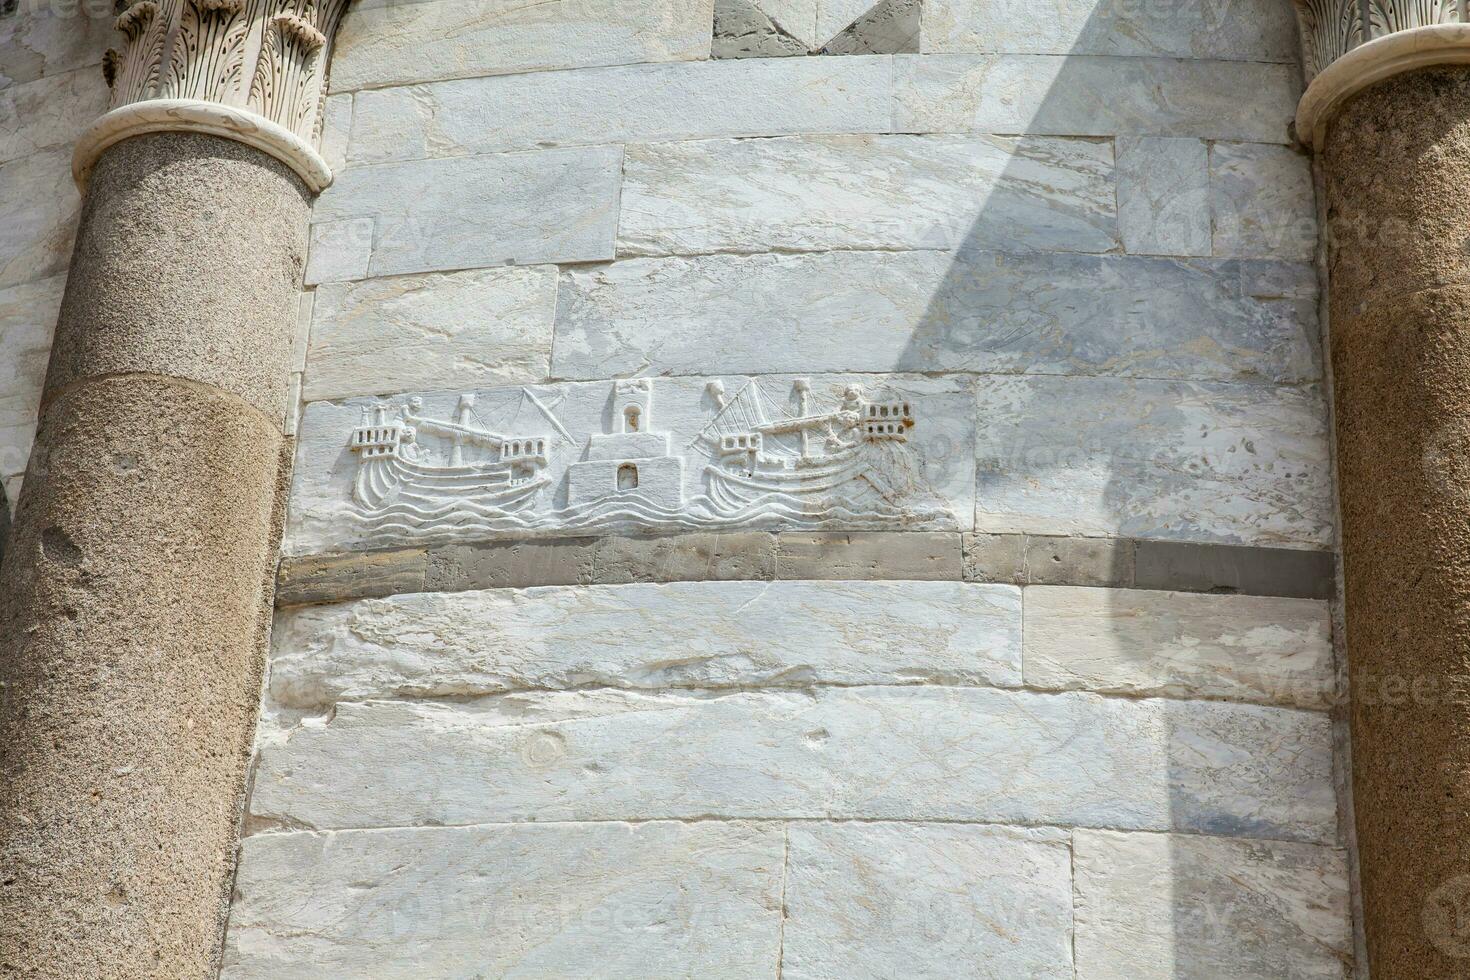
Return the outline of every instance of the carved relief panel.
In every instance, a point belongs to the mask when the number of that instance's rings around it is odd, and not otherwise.
[[[311,404],[303,421],[293,509],[292,547],[299,551],[505,534],[744,528],[863,528],[962,529],[973,520],[974,393],[967,382],[947,378],[770,377],[662,378],[482,390]]]
[[[113,93],[113,108],[157,98],[203,100],[250,111],[280,125],[307,142],[314,141],[319,132],[328,49],[348,0],[138,0],[119,15],[116,26],[124,36],[123,47],[108,52],[103,69]]]

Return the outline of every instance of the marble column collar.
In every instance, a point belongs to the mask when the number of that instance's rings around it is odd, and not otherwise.
[[[1470,64],[1470,23],[1447,23],[1415,27],[1380,36],[1350,49],[1322,68],[1312,79],[1299,103],[1295,123],[1297,138],[1309,148],[1322,149],[1330,121],[1350,98],[1376,83],[1405,72],[1440,65]]]
[[[156,132],[189,132],[209,134],[237,141],[258,149],[292,168],[314,194],[330,185],[333,175],[326,161],[310,144],[288,129],[249,110],[204,100],[164,98],[132,103],[112,110],[97,119],[79,139],[73,155],[72,171],[79,189],[85,193],[93,167],[106,148],[129,137]]]

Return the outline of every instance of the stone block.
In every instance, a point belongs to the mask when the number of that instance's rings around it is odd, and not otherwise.
[[[1246,705],[923,685],[725,693],[593,691],[510,694],[463,703],[369,701],[340,703],[332,715],[262,735],[251,807],[254,818],[319,829],[534,820],[545,821],[741,818],[914,820],[1113,827],[1325,841],[1336,835],[1330,722],[1325,714]]]
[[[1065,0],[1044,4],[976,2],[972,0],[927,0],[924,27],[926,52],[1022,53],[1056,55],[1167,56],[1188,59],[1214,59],[1295,64],[1299,55],[1295,18],[1290,7],[1270,0],[1245,0],[1222,7],[1207,4],[1119,3],[1108,0]]]
[[[997,534],[976,533],[963,535],[965,581],[1006,582],[1021,585],[1071,585],[1127,588],[1133,584],[1134,564],[1134,543],[1131,539],[1109,538],[1076,538],[1019,534]]]
[[[817,44],[822,45],[835,38],[875,5],[875,0],[817,0],[815,35]]]
[[[1086,690],[1120,695],[1223,699],[1321,710],[1334,701],[1335,681],[1329,612],[1326,603],[1310,600],[1248,596],[1221,596],[1113,589],[1039,587],[1025,590],[1025,674],[1027,687],[1049,690]]]
[[[869,977],[1021,978],[1072,980],[1072,902],[1070,841],[1066,832],[932,824],[811,824],[793,824],[789,829],[789,867],[785,891],[781,978],[788,980]]]
[[[544,381],[549,370],[558,273],[551,267],[485,269],[461,272],[372,279],[364,282],[323,284],[316,291],[304,396],[308,401],[412,390]]]
[[[958,581],[962,576],[961,542],[959,533],[929,532],[782,532],[778,538],[777,578],[791,580],[873,580]]]
[[[464,697],[509,691],[587,687],[699,689],[925,683],[1019,685],[1021,677],[1021,596],[1015,587],[944,583],[708,582],[660,585],[582,586],[415,595],[296,609],[280,614],[275,628],[270,690],[277,703],[299,709],[348,700],[394,697]]]
[[[527,4],[519,0],[432,0],[404,4],[391,0],[371,0],[351,7],[344,18],[336,42],[331,81],[334,92],[456,78],[650,62],[698,60],[710,56],[712,0],[579,0],[571,3]]]
[[[1079,830],[1074,835],[1076,907],[1076,977],[1080,980],[1207,978],[1214,980],[1278,977],[1306,980],[1344,980],[1352,975],[1353,947],[1346,854],[1341,850],[1301,843]]]
[[[223,980],[313,980],[322,976],[414,980],[427,976],[570,977],[760,976],[774,973],[779,955],[784,838],[777,824],[699,823],[520,825],[254,836],[244,842],[221,971]]]
[[[406,549],[395,551],[317,555],[283,560],[277,576],[275,602],[280,607],[418,592],[424,588],[426,556],[422,549]]]
[[[542,536],[804,529],[958,531],[974,518],[974,392],[972,379],[957,376],[767,375],[757,378],[726,376],[655,378],[645,382],[652,407],[642,420],[642,432],[668,436],[672,465],[641,467],[638,500],[626,497],[604,479],[601,497],[572,496],[568,472],[586,459],[590,439],[620,427],[615,409],[623,382],[599,382],[431,391],[421,395],[309,403],[302,418],[287,546],[289,554]],[[898,411],[904,405],[914,424],[901,433],[868,431],[867,412]],[[413,439],[374,457],[353,438],[401,440],[413,429]],[[765,431],[758,448],[726,451],[723,439],[761,435],[749,426]],[[513,446],[524,440],[544,448],[544,453],[514,457]],[[796,415],[816,420],[803,436],[786,424]],[[455,432],[468,433],[456,457]],[[667,507],[682,487],[682,505]]]
[[[631,260],[562,272],[553,366],[556,377],[589,379],[656,369],[667,374],[826,370],[1078,374],[1298,383],[1321,379],[1316,272],[1307,264],[1052,253],[1020,254],[966,250],[959,252],[838,252],[814,254],[717,255]]]
[[[699,61],[477,78],[358,93],[350,157],[356,162],[468,155],[560,145],[650,142],[726,137],[889,131],[892,117],[892,62],[886,57],[762,59],[739,62]]]
[[[59,147],[32,154],[0,165],[0,186],[6,189],[0,197],[0,288],[38,280],[65,272],[70,258],[80,204],[80,199],[70,171],[71,147]]]
[[[1326,547],[1333,536],[1333,503],[1323,400],[1319,390],[1188,382],[1047,377],[991,378],[979,382],[979,473],[976,531],[1074,536],[1113,536],[1268,546]]]
[[[612,257],[616,229],[622,148],[604,146],[373,165],[348,169],[317,200],[312,219],[318,223],[370,218],[375,222],[367,274],[374,276],[500,265],[595,261]]]
[[[55,277],[0,290],[0,428],[34,424],[44,383],[51,340],[65,285],[65,276]],[[11,472],[0,465],[0,473]]]
[[[1272,548],[1250,548],[1193,544],[1156,540],[1138,542],[1136,582],[1139,588],[1247,594],[1331,600],[1336,594],[1335,556],[1328,551]]]
[[[339,172],[348,165],[350,143],[354,121],[354,96],[350,93],[329,96],[324,104],[322,133],[319,150],[333,172]]]
[[[1273,258],[1310,261],[1315,254],[1319,236],[1310,156],[1285,147],[1245,143],[1220,143],[1213,144],[1210,151],[1210,208],[1214,234],[1213,239],[1215,255]]]
[[[436,547],[429,550],[424,592],[457,592],[495,588],[524,588],[592,583],[592,562],[599,539],[587,538],[555,538],[542,540],[487,542]]]
[[[598,540],[592,554],[592,577],[599,584],[622,584],[635,582],[766,581],[775,579],[778,555],[778,536],[768,532],[727,532],[723,533],[689,533],[659,537],[609,536]]]
[[[327,282],[359,280],[368,277],[374,243],[375,221],[372,217],[319,222],[311,225],[305,283],[309,285]]]
[[[20,476],[26,471],[37,428],[36,419],[13,426],[0,427],[0,477]]]
[[[1210,174],[1207,144],[1195,139],[1119,136],[1117,142],[1119,231],[1126,251],[1135,254],[1203,256],[1212,254],[1210,195]]]
[[[1112,146],[1099,141],[956,135],[821,136],[739,141],[718,140],[627,147],[618,252],[624,255],[673,255],[717,252],[824,251],[835,249],[951,249],[959,246],[1106,253],[1117,246]]]
[[[895,128],[901,132],[1000,132],[1084,136],[1149,135],[1289,144],[1289,130],[1301,89],[1299,68],[1295,65],[1134,57],[1062,57],[1035,55],[928,55],[895,57]]]
[[[711,57],[715,59],[761,59],[800,56],[810,53],[812,43],[796,36],[766,10],[762,0],[714,0]],[[783,4],[779,1],[771,6],[795,6],[795,4]]]
[[[821,53],[828,55],[897,54],[917,54],[920,49],[923,0],[880,0],[825,44]]]
[[[53,3],[48,0],[19,0],[16,11],[0,20],[0,89],[83,68],[95,68],[99,78],[102,53],[118,40],[114,25],[117,15],[112,3],[105,0],[89,0],[85,2]]]
[[[84,129],[108,108],[110,93],[99,69],[88,67],[6,87],[0,86],[0,162],[12,160],[50,148],[72,144]],[[5,41],[0,41],[0,51],[4,50]]]

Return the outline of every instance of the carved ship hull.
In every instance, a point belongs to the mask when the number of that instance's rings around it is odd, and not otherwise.
[[[839,493],[867,471],[869,463],[859,444],[813,461],[787,458],[758,457],[754,468],[743,465],[710,466],[707,471],[709,496],[719,510],[730,512],[744,510],[772,498],[777,498],[795,507],[819,510],[825,507],[833,495]]]
[[[364,460],[359,467],[354,490],[354,498],[365,510],[374,511],[396,504],[411,504],[429,507],[441,507],[446,499],[482,508],[511,512],[524,508],[549,481],[542,473],[520,481],[513,477],[513,465],[500,462],[486,462],[455,466],[427,466],[393,455]]]

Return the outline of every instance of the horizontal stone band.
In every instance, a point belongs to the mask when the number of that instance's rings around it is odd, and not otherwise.
[[[1415,28],[1383,36],[1351,50],[1320,72],[1310,84],[1299,103],[1296,119],[1297,137],[1308,147],[1321,149],[1328,124],[1347,100],[1375,83],[1409,71],[1439,65],[1470,64],[1470,24],[1443,24]]]
[[[203,133],[237,141],[253,147],[279,160],[297,173],[312,193],[317,193],[329,186],[333,178],[330,168],[319,153],[299,137],[285,128],[253,112],[213,102],[189,99],[153,99],[122,106],[98,118],[79,139],[73,155],[73,175],[78,186],[84,193],[92,170],[103,151],[118,142],[142,134],[173,131]]]

